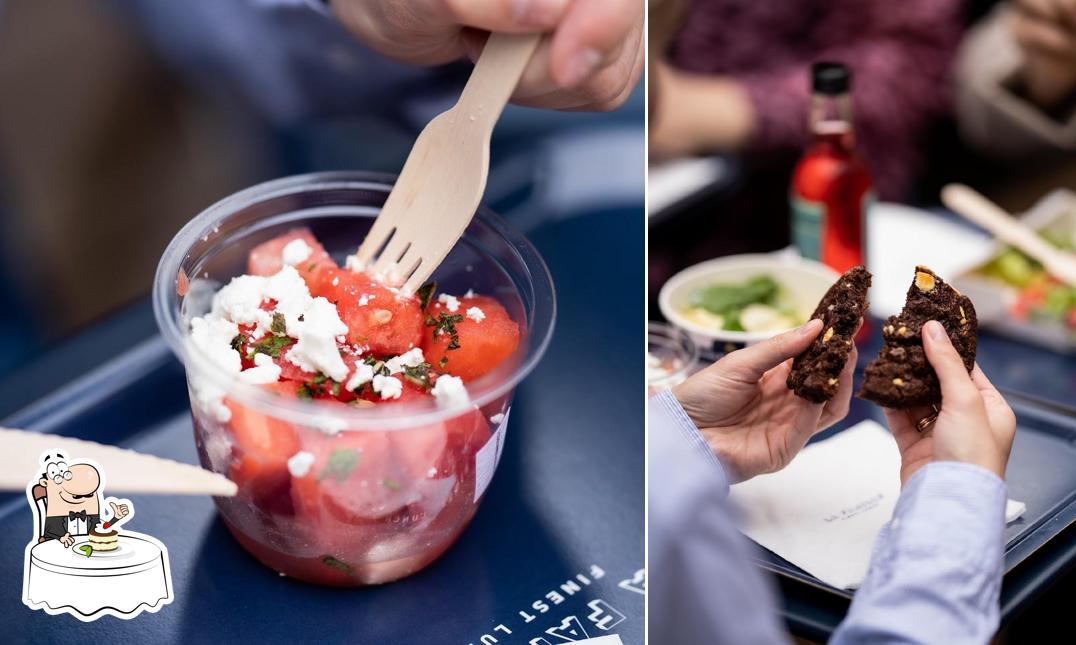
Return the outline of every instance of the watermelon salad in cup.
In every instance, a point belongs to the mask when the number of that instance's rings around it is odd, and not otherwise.
[[[414,573],[440,556],[462,532],[474,514],[497,463],[502,443],[493,434],[505,423],[514,384],[536,359],[526,307],[515,303],[515,317],[499,298],[469,289],[451,294],[432,281],[413,294],[405,293],[364,272],[351,255],[333,254],[301,219],[254,231],[246,221],[221,231],[218,224],[182,260],[168,293],[165,331],[186,366],[196,441],[203,466],[228,476],[239,487],[236,497],[215,499],[225,524],[249,553],[282,574],[318,584],[349,586],[385,583]],[[503,275],[484,282],[475,264],[448,273],[454,285],[468,277],[506,293]],[[221,244],[238,231],[251,244]],[[338,242],[338,247],[356,249],[361,238]],[[223,266],[236,266],[229,278],[221,274]],[[195,273],[199,262],[213,270]]]

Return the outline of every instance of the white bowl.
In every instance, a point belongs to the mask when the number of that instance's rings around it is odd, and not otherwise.
[[[683,311],[690,306],[691,295],[698,289],[716,283],[741,283],[756,276],[767,275],[773,278],[782,289],[782,294],[793,307],[809,316],[830,286],[836,281],[840,274],[824,264],[790,255],[756,254],[744,254],[724,257],[697,264],[674,275],[662,288],[659,295],[659,307],[666,320],[683,329],[702,347],[711,347],[719,343],[741,345],[756,343],[780,333],[785,330],[761,331],[757,332],[718,330],[698,324],[685,318]]]

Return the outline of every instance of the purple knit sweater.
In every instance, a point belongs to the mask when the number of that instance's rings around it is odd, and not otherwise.
[[[872,170],[878,192],[884,200],[903,197],[924,160],[924,140],[930,120],[949,111],[949,67],[961,31],[960,0],[688,0],[684,25],[670,52],[673,64],[690,72],[728,75],[744,82],[758,114],[755,149],[764,152],[801,150],[808,140],[809,65],[822,59],[844,62],[853,69],[853,96],[858,148]]]

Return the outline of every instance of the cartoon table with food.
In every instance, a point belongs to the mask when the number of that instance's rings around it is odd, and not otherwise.
[[[103,497],[105,474],[98,465],[88,460],[68,460],[58,450],[42,455],[40,472],[27,485],[27,496],[34,513],[34,534],[25,551],[23,586],[23,602],[32,609],[41,609],[50,614],[68,613],[82,621],[92,621],[105,614],[128,619],[147,611],[154,612],[172,600],[171,579],[166,548],[153,537],[120,528],[135,515],[130,500]]]

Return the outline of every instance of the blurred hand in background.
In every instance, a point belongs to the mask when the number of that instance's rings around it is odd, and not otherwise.
[[[330,6],[343,25],[371,48],[391,58],[411,64],[440,65],[465,57],[478,58],[489,32],[524,33],[540,31],[551,33],[538,48],[513,98],[516,103],[542,108],[606,110],[621,106],[641,76],[644,65],[644,4],[639,0],[445,0],[335,0]]]
[[[1068,0],[1016,0],[1010,26],[1013,37],[1020,49],[1024,59],[1020,74],[1027,97],[1047,111],[1062,107],[1076,92],[1076,3]]]

